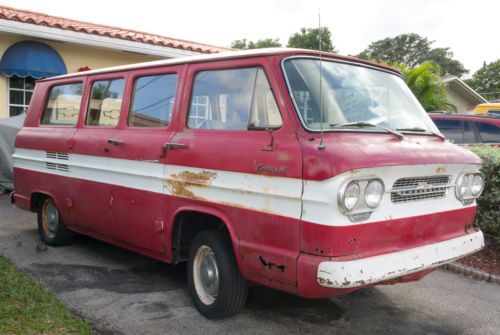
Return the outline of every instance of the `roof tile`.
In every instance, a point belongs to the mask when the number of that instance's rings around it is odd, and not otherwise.
[[[0,6],[0,19],[8,20],[66,30],[126,40],[142,43],[175,48],[190,51],[195,51],[203,53],[215,53],[227,51],[235,49],[220,47],[162,36],[160,35],[152,34],[103,25],[96,24],[69,19],[47,15],[47,14],[14,8],[5,6]]]

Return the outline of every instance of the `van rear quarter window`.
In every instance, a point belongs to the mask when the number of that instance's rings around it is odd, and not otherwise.
[[[93,82],[86,121],[86,125],[99,126],[116,126],[119,119],[125,83],[125,79],[115,79],[111,80],[101,80]]]
[[[53,86],[50,91],[49,97],[46,104],[42,115],[41,124],[44,125],[76,125],[80,109],[82,96],[83,86],[82,82],[70,84]]]
[[[132,96],[132,100],[128,124],[135,127],[166,127],[170,122],[175,98],[178,79],[178,74],[169,74],[167,75],[147,76],[138,78],[135,82]]]

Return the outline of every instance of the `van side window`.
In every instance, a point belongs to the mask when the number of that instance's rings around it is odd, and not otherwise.
[[[95,81],[92,85],[91,96],[88,109],[86,121],[86,125],[103,126],[115,126],[118,122],[120,114],[124,88],[125,83],[125,79],[115,79],[113,80],[105,80]]]
[[[42,115],[41,124],[46,125],[75,125],[78,119],[82,97],[83,87],[83,83],[74,83],[72,84],[60,85],[52,87]]]
[[[140,77],[135,81],[129,118],[128,122],[129,126],[142,127],[166,127],[170,123],[176,92],[178,78],[178,74],[169,74],[167,75],[161,75]]]
[[[273,128],[279,128],[282,124],[282,119],[265,73],[262,68],[239,69],[204,71],[197,74],[195,78],[188,120],[188,127],[198,129],[239,130],[253,130]]]

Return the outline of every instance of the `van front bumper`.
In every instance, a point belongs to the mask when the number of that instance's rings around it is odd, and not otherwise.
[[[478,251],[484,247],[484,237],[482,231],[478,231],[473,233],[440,242],[402,251],[365,258],[349,261],[326,261],[319,264],[317,272],[317,280],[320,286],[331,288],[340,288],[344,289],[364,286],[388,280],[433,268]]]

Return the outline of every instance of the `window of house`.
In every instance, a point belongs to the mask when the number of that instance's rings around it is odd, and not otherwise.
[[[195,78],[188,120],[188,127],[198,129],[241,130],[252,130],[274,128],[279,128],[283,122],[263,68],[246,68],[239,69],[204,71],[197,74]]]
[[[75,125],[77,122],[81,104],[83,85],[82,83],[74,83],[72,84],[60,85],[52,87],[42,115],[41,124],[50,125]]]
[[[114,79],[112,80],[103,80],[95,81],[92,85],[92,87],[86,121],[86,125],[103,126],[116,126],[118,122],[121,110],[121,106],[122,102],[125,83],[125,79]]]
[[[22,78],[17,76],[12,76],[9,78],[8,91],[9,101],[8,99],[9,115],[10,117],[18,115],[26,112],[29,105],[34,88],[35,84],[35,79],[31,77]]]
[[[141,77],[135,81],[128,124],[137,127],[166,127],[170,122],[175,98],[178,76],[175,74],[162,75]]]

